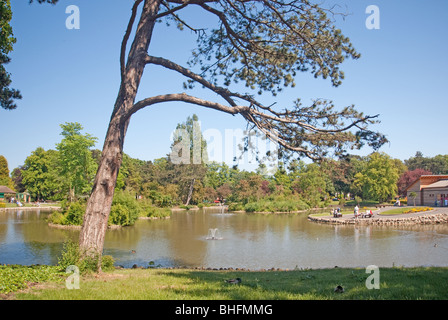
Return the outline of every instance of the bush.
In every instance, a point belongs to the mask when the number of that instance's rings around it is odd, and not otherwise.
[[[240,211],[244,210],[244,206],[240,203],[236,202],[235,202],[228,204],[228,210],[231,211]]]
[[[111,225],[119,225],[123,226],[130,225],[130,210],[126,207],[121,204],[115,204],[111,207],[110,216],[109,214],[108,224]]]
[[[258,202],[250,202],[245,205],[244,206],[244,210],[247,212],[257,212],[262,211],[262,208]]]
[[[299,199],[293,198],[273,197],[269,197],[255,202],[250,202],[243,206],[246,212],[290,212],[309,209],[309,207],[306,203]]]
[[[82,225],[83,221],[83,219],[86,209],[86,204],[84,203],[78,202],[74,202],[70,204],[68,209],[66,213],[66,224],[71,225]]]
[[[103,256],[102,257],[102,270],[105,271],[111,271],[115,269],[114,265],[114,261],[115,262],[113,257],[109,255],[105,255]]]
[[[133,195],[128,192],[122,191],[118,191],[115,195],[113,201],[109,218],[109,224],[114,224],[124,226],[133,225],[138,218],[142,210],[138,202]]]
[[[0,208],[6,208],[6,204],[4,202],[0,202]]]
[[[122,191],[117,191],[114,197],[108,221],[109,226],[111,224],[124,226],[133,225],[142,211],[142,208],[139,203],[135,198],[135,197],[128,192]],[[55,224],[66,225],[82,225],[84,216],[86,209],[86,204],[84,201],[72,202],[62,201],[61,206],[62,212],[55,211],[49,216],[48,221]]]
[[[82,225],[85,212],[86,208],[86,204],[82,202],[73,202],[71,203],[63,201],[61,205],[62,212],[58,211],[53,211],[48,218],[48,222],[55,224],[66,225]]]
[[[62,213],[58,211],[53,211],[48,218],[47,221],[54,224],[64,225],[68,224],[66,222],[66,216]]]
[[[171,215],[171,210],[167,208],[149,207],[145,210],[146,215],[144,216],[148,217],[152,217],[163,218]]]
[[[100,257],[98,256],[93,257],[89,256],[84,257],[79,247],[78,243],[69,240],[64,243],[62,253],[58,260],[58,265],[61,269],[61,271],[65,271],[69,265],[73,265],[79,268],[80,273],[84,274],[90,272],[98,272],[98,262]],[[104,271],[108,271],[114,269],[114,260],[112,256],[105,255],[101,259],[101,269]]]

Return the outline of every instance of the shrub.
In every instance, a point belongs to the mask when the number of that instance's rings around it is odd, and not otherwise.
[[[110,216],[109,214],[108,224],[111,225],[119,225],[123,226],[130,225],[130,210],[126,207],[121,204],[115,204],[111,207]]]
[[[49,217],[47,221],[54,224],[67,225],[82,225],[84,214],[85,214],[86,204],[82,202],[73,202],[71,203],[63,201],[61,205],[62,212],[58,211],[53,211]]]
[[[66,213],[66,221],[65,219],[66,224],[71,225],[82,225],[83,221],[83,219],[86,209],[86,204],[84,203],[78,202],[74,202],[69,205],[69,206]]]
[[[258,202],[250,202],[244,205],[244,210],[247,212],[257,212],[261,211],[261,207]]]
[[[244,210],[244,206],[241,203],[235,202],[231,203],[228,206],[229,211],[240,211]]]
[[[293,198],[273,197],[275,198],[267,197],[269,198],[261,199],[256,202],[250,202],[243,206],[246,212],[290,212],[309,209],[309,207],[306,203],[301,200],[297,198]]]
[[[133,225],[138,218],[142,209],[141,208],[138,202],[133,195],[128,192],[124,191],[118,191],[115,195],[113,201],[109,218],[109,224],[115,224],[123,226]]]
[[[109,255],[105,255],[103,256],[102,257],[102,264],[101,264],[103,272],[104,271],[111,271],[115,269],[114,265],[114,261],[115,262],[113,257]]]
[[[62,253],[58,260],[58,265],[61,269],[61,271],[65,271],[69,265],[73,265],[79,268],[80,273],[84,274],[90,272],[98,272],[98,266],[99,256],[83,256],[78,244],[68,239],[63,245]],[[112,270],[114,267],[114,260],[112,256],[105,255],[101,259],[101,269],[105,271]]]
[[[149,207],[145,210],[146,214],[146,217],[155,217],[162,218],[171,215],[171,210],[167,208]]]
[[[64,225],[68,224],[66,222],[66,216],[62,213],[58,211],[53,211],[47,219],[47,221],[54,224]]]
[[[0,208],[6,208],[6,204],[4,202],[0,202]]]

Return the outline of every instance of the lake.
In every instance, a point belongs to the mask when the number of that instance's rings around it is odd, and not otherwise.
[[[380,226],[327,225],[308,222],[306,213],[294,214],[266,214],[220,213],[219,210],[173,212],[171,219],[161,220],[138,220],[134,226],[107,231],[104,254],[112,255],[118,265],[128,268],[135,264],[148,268],[150,261],[154,266],[169,267],[244,268],[255,270],[274,268],[291,269],[297,268],[364,267],[368,265],[376,265],[380,267],[405,266],[448,266],[448,225]],[[76,242],[80,231],[55,229],[48,226],[46,220],[50,212],[39,210],[28,211],[22,210],[0,211],[0,264],[57,264],[57,260],[61,253],[63,242],[70,238]],[[211,231],[215,231],[215,235],[219,240],[208,240]]]

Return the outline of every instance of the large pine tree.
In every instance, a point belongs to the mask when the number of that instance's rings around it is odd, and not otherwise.
[[[120,58],[121,83],[108,128],[97,173],[91,195],[88,202],[80,237],[81,248],[94,254],[102,254],[106,228],[118,173],[122,162],[124,140],[131,116],[142,108],[162,103],[175,101],[198,105],[234,115],[240,115],[247,121],[249,128],[261,132],[280,146],[283,156],[291,152],[317,161],[331,154],[340,156],[346,154],[346,150],[360,148],[366,143],[376,149],[387,141],[382,134],[370,130],[369,125],[377,122],[377,116],[364,115],[352,106],[337,109],[331,101],[317,99],[309,105],[303,105],[298,98],[288,106],[276,106],[274,100],[262,101],[260,93],[271,93],[274,97],[280,93],[283,87],[295,86],[294,78],[300,72],[309,72],[317,78],[329,79],[333,86],[339,86],[345,75],[339,67],[346,58],[358,59],[360,55],[355,50],[347,37],[335,27],[331,8],[305,0],[135,0],[131,10],[131,16],[121,45]],[[179,28],[194,31],[198,37],[198,42],[187,67],[163,57],[152,56],[149,50],[156,22],[163,20],[175,21]],[[157,65],[178,74],[186,80],[181,90],[190,89],[196,84],[216,94],[220,98],[212,101],[180,91],[150,97],[135,101],[146,65]],[[188,15],[185,9],[193,7],[215,19],[215,27],[201,26],[202,21]],[[228,90],[231,83],[243,83],[246,87],[246,93]],[[58,0],[36,0],[40,3],[54,3]],[[157,78],[157,73],[148,75]],[[132,40],[129,50],[127,44]]]

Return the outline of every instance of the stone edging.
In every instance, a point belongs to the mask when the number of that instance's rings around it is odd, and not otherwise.
[[[448,213],[442,213],[438,214],[432,214],[422,215],[400,218],[385,217],[377,218],[374,217],[370,218],[348,219],[335,218],[329,217],[318,217],[308,216],[308,220],[319,223],[336,224],[352,225],[356,224],[363,225],[402,225],[425,224],[435,224],[448,223]]]

